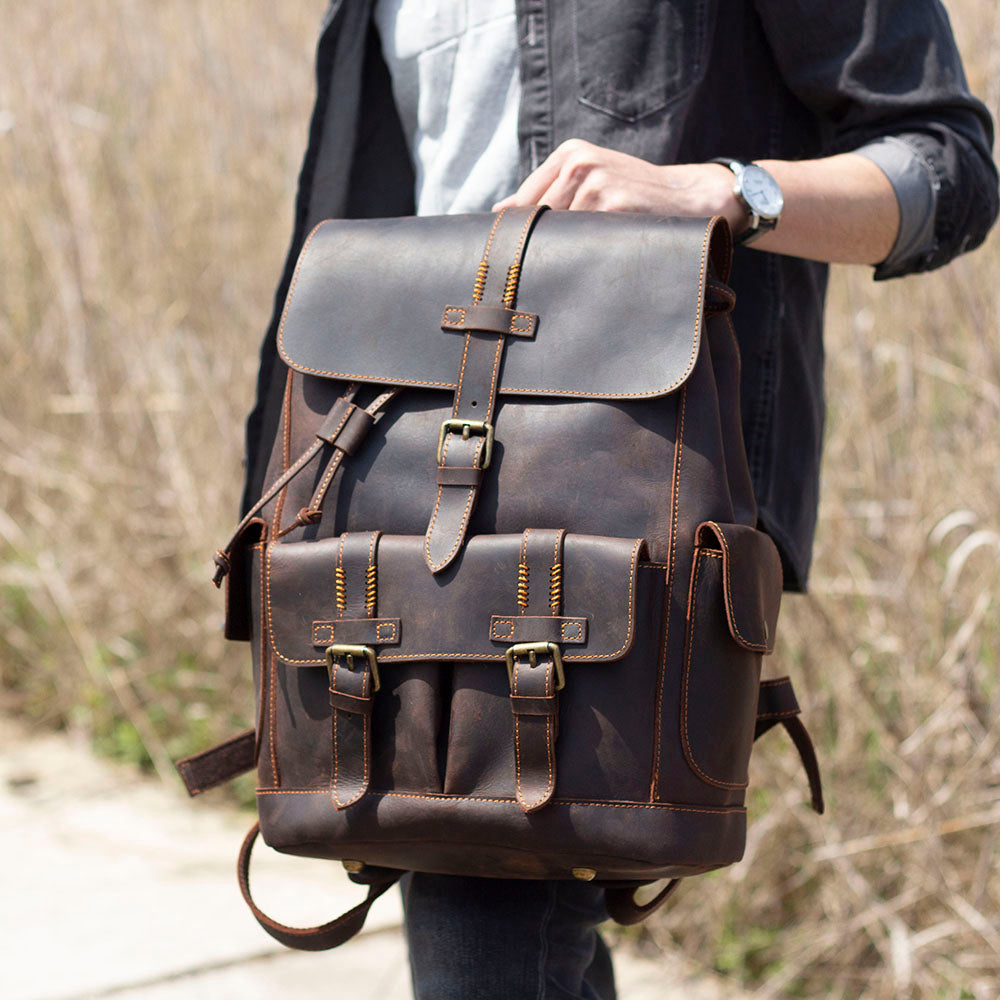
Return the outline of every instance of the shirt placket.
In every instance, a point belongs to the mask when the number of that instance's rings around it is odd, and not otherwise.
[[[546,0],[516,0],[521,90],[521,100],[518,117],[518,134],[520,158],[520,181],[547,159],[553,148],[553,121],[549,31],[550,20]]]

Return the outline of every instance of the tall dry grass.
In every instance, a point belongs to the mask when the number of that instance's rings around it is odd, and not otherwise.
[[[248,722],[251,697],[243,648],[225,649],[207,556],[232,524],[240,476],[241,422],[252,395],[256,348],[289,232],[295,175],[309,112],[311,44],[323,5],[220,1],[16,4],[3,2],[0,44],[0,352],[0,705],[46,724],[84,727],[105,751],[147,762],[167,776],[170,757]],[[776,666],[795,674],[822,755],[830,809],[822,819],[809,814],[794,754],[777,733],[755,755],[752,823],[746,863],[684,887],[672,909],[643,932],[648,942],[676,944],[769,997],[960,998],[994,1000],[1000,993],[1000,792],[998,651],[1000,647],[1000,350],[996,238],[987,247],[938,274],[876,286],[861,270],[834,275],[828,335],[830,424],[813,594],[786,602]],[[974,86],[996,112],[1000,103],[1000,13],[990,0],[950,4]]]

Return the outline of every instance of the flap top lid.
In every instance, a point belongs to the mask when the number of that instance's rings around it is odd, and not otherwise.
[[[729,230],[717,220],[682,219],[626,213],[547,211],[539,219],[523,256],[516,308],[539,317],[533,338],[508,336],[500,381],[500,393],[595,398],[652,398],[679,388],[693,368],[699,348],[709,255],[721,279],[728,278]],[[441,329],[444,307],[471,305],[474,279],[494,215],[475,215],[327,221],[316,227],[301,250],[278,332],[278,349],[285,362],[296,371],[346,380],[454,390],[462,362],[465,333]]]

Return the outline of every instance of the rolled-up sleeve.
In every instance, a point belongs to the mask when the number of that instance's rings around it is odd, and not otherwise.
[[[991,155],[993,124],[987,109],[969,91],[946,12],[937,0],[840,0],[835,4],[819,4],[812,0],[755,0],[758,13],[785,84],[824,124],[824,156],[853,150],[875,162],[889,178],[900,205],[900,231],[889,256],[874,269],[877,280],[938,268],[959,254],[981,244],[998,213],[997,172]]]

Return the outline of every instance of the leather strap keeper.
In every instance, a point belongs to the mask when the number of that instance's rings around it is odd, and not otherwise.
[[[477,487],[481,485],[483,474],[483,469],[475,467],[455,467],[439,466],[437,470],[437,481],[438,485],[455,486],[464,486]]]
[[[497,642],[512,643],[535,642],[551,642],[559,644],[584,644],[587,640],[587,618],[580,617],[538,616],[495,616],[491,616],[490,639]]]
[[[353,455],[368,434],[375,422],[374,416],[351,402],[340,399],[333,407],[317,433],[317,437],[329,444],[335,446],[348,455]]]
[[[558,697],[554,694],[540,697],[516,695],[510,695],[511,711],[516,715],[549,716],[556,716],[558,712]]]
[[[348,619],[321,620],[312,622],[312,646],[327,646],[332,644],[367,645],[394,645],[400,643],[401,631],[401,623],[399,618],[364,618]]]
[[[538,316],[532,313],[520,312],[504,307],[495,307],[479,305],[465,306],[454,306],[450,305],[445,307],[441,323],[442,329],[460,331],[477,330],[521,337],[532,338],[537,328]]]
[[[370,715],[372,711],[373,700],[371,696],[357,696],[330,688],[330,702],[333,709],[360,715]]]

